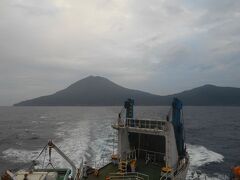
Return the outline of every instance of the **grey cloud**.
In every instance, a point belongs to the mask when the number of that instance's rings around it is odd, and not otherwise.
[[[192,1],[183,1],[135,0],[131,1],[125,0],[104,0],[82,1],[76,0],[62,1],[14,0],[10,1],[2,0],[0,4],[1,11],[0,30],[0,59],[1,63],[0,70],[1,74],[0,79],[1,86],[0,95],[2,105],[10,105],[18,101],[54,92],[67,86],[73,82],[91,74],[104,76],[127,87],[140,89],[158,94],[168,94],[210,83],[218,85],[240,87],[238,74],[240,65],[240,37],[239,33],[240,27],[240,3],[234,0]]]
[[[11,6],[22,9],[23,10],[27,13],[34,15],[53,15],[63,10],[70,6],[64,6],[55,4],[54,1],[42,0],[41,1],[35,0],[12,0],[11,2]]]

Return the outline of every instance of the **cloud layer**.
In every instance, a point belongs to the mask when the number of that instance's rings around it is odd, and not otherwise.
[[[194,1],[188,0],[120,0],[96,0],[88,1],[70,0],[66,1],[62,0],[1,0],[0,5],[0,70],[1,74],[0,79],[1,87],[0,91],[1,105],[10,105],[21,100],[51,93],[65,87],[73,82],[91,74],[103,76],[125,86],[143,90],[158,94],[169,94],[209,83],[225,86],[235,86],[240,87],[240,78],[239,74],[240,66],[240,1],[232,0],[198,0]]]

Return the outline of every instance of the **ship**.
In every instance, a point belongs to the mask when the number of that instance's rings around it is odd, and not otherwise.
[[[9,170],[2,175],[2,180],[71,180],[85,180],[83,179],[92,180],[133,180],[185,180],[187,175],[189,164],[189,157],[185,143],[184,122],[182,110],[183,108],[182,102],[178,98],[174,98],[169,111],[165,118],[157,119],[140,119],[134,117],[134,100],[130,98],[125,101],[123,108],[117,117],[115,122],[111,125],[114,130],[116,130],[117,138],[117,147],[107,159],[101,166],[91,166],[85,161],[81,160],[79,167],[76,167],[74,163],[50,140],[40,153],[39,156],[48,149],[49,161],[47,167],[49,168],[36,168],[36,162],[34,161],[30,169],[17,171],[15,173]],[[71,168],[60,169],[56,168],[51,168],[51,156],[53,148],[70,164]]]

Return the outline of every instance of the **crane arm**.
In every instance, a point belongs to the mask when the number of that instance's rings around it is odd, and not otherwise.
[[[56,152],[61,156],[71,165],[72,169],[72,177],[75,178],[77,169],[75,165],[72,160],[69,159],[56,145],[50,140],[48,143],[49,148],[51,149],[51,148],[55,149]]]

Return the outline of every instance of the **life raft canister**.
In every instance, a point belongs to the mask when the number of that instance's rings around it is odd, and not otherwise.
[[[232,173],[233,173],[235,177],[239,177],[240,179],[240,166],[236,166],[232,168]]]

